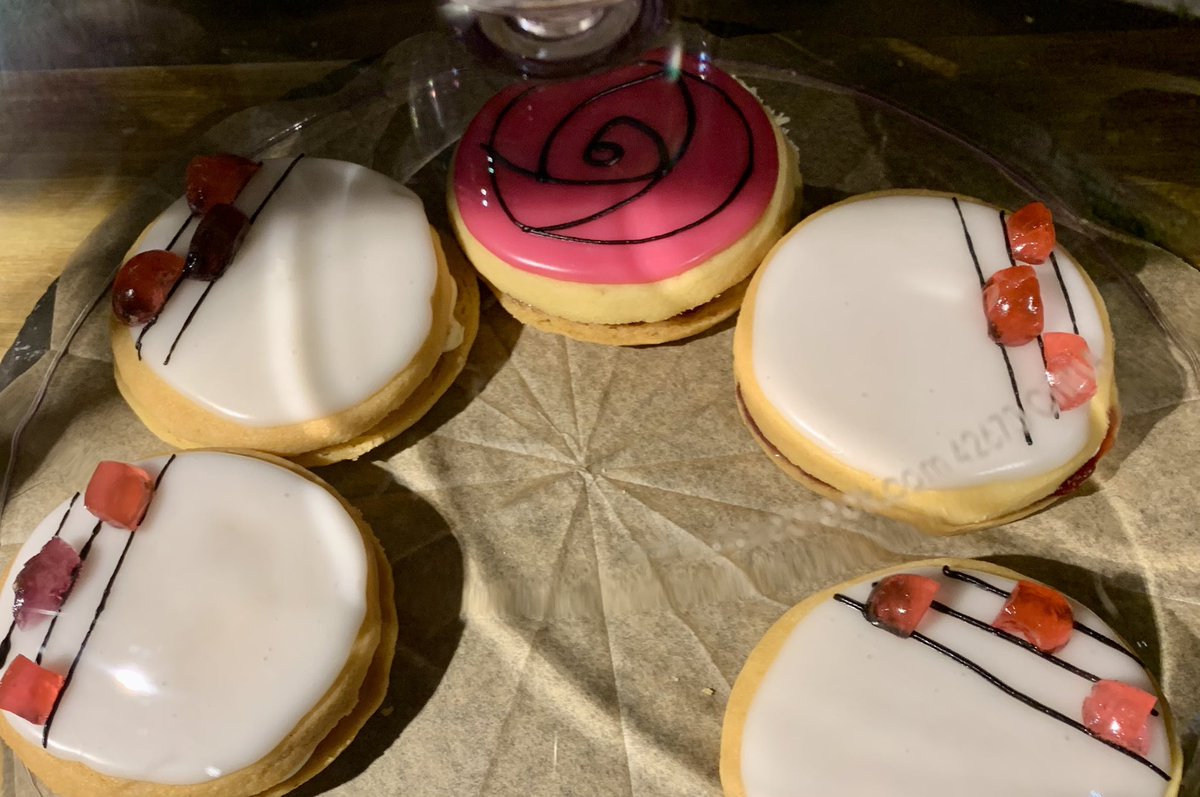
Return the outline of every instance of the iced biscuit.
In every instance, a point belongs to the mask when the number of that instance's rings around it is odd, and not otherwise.
[[[216,446],[250,448],[317,464],[355,457],[413,424],[446,389],[463,366],[478,324],[478,290],[469,268],[449,260],[416,195],[384,175],[348,162],[303,157],[267,160],[238,193],[233,205],[249,223],[229,266],[214,279],[195,278],[187,272],[174,283],[160,311],[147,321],[113,316],[112,335],[118,388],[148,428],[166,442],[184,448]],[[164,212],[142,235],[131,254],[169,250],[179,256],[196,248],[191,237],[206,219],[181,200]]]
[[[206,449],[134,464],[102,463],[86,489],[51,512],[17,554],[0,592],[0,602],[13,608],[13,619],[0,646],[0,736],[41,780],[62,797],[117,795],[177,796],[283,794],[322,770],[351,740],[384,698],[397,631],[390,568],[374,535],[353,509],[316,477],[281,459]]]
[[[850,499],[875,512],[905,520],[934,533],[954,533],[1000,524],[1038,510],[1079,486],[1113,442],[1120,415],[1114,378],[1112,333],[1102,299],[1080,265],[1060,246],[1047,251],[1045,262],[1024,266],[1009,245],[1009,214],[975,200],[930,192],[887,192],[849,199],[806,218],[774,248],[748,288],[735,335],[733,370],[746,423],[775,462],[805,485],[831,498]],[[1038,333],[1022,344],[999,343],[985,298],[1006,273],[1021,275],[1038,291]],[[1062,385],[1063,374],[1080,380]]]
[[[928,560],[871,573],[809,597],[781,617],[751,653],[731,692],[722,735],[720,775],[727,797],[815,797],[819,795],[885,795],[907,797],[1116,794],[1126,797],[1173,797],[1178,791],[1183,759],[1169,710],[1157,685],[1133,651],[1096,614],[1051,589],[998,566],[976,561]]]
[[[582,340],[619,345],[653,344],[693,335],[736,313],[743,284],[788,225],[799,182],[794,153],[779,127],[750,91],[707,61],[658,53],[607,73],[565,83],[514,85],[492,98],[471,123],[458,146],[447,196],[453,225],[466,254],[508,310],[525,323]]]

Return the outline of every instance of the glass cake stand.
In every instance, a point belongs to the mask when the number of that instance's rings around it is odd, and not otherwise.
[[[787,480],[762,456],[737,417],[730,367],[731,322],[681,345],[631,349],[597,347],[523,329],[493,302],[485,302],[479,338],[459,382],[418,426],[362,459],[321,469],[320,474],[363,511],[385,545],[396,573],[402,636],[387,706],[333,765],[298,794],[376,795],[382,783],[396,793],[483,794],[571,793],[572,783],[598,794],[720,795],[716,771],[724,699],[749,649],[785,608],[818,589],[878,567],[933,556],[986,558],[1050,583],[1101,612],[1160,677],[1184,729],[1200,720],[1200,689],[1194,677],[1199,641],[1192,490],[1187,469],[1200,370],[1194,297],[1200,296],[1200,274],[1162,249],[1101,226],[1075,210],[1104,181],[1036,145],[1036,131],[1010,119],[997,140],[971,140],[854,85],[852,70],[814,55],[788,35],[721,41],[697,29],[676,29],[672,41],[704,54],[748,85],[779,118],[800,155],[804,214],[852,194],[899,187],[953,191],[1013,209],[1037,198],[1053,208],[1061,241],[1087,269],[1107,303],[1119,348],[1116,367],[1124,419],[1117,446],[1082,493],[1011,527],[942,539],[817,498]],[[196,152],[226,150],[266,157],[306,154],[360,162],[405,182],[422,196],[434,225],[446,230],[445,187],[452,148],[476,109],[515,75],[474,56],[448,35],[413,36],[329,90],[239,113],[220,124],[169,164],[90,238],[64,275],[45,319],[53,340],[0,394],[7,432],[27,408],[37,408],[19,437],[2,541],[13,544],[43,498],[30,484],[80,481],[98,452],[136,460],[163,448],[130,414],[113,387],[104,312],[88,313],[145,220],[176,196],[183,164]],[[32,794],[32,779],[22,773],[4,780],[3,797]]]

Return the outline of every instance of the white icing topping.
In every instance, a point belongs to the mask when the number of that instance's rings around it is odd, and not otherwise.
[[[48,731],[48,752],[116,777],[170,784],[200,783],[253,764],[270,752],[329,689],[343,667],[365,616],[367,556],[358,527],[334,495],[290,470],[253,458],[217,452],[180,453],[167,471],[135,536]],[[64,676],[74,660],[130,533],[104,524],[97,535],[50,637],[42,665]],[[12,606],[12,581],[19,569],[53,534],[68,506],[65,501],[32,532],[0,593],[0,606]],[[79,498],[60,535],[80,551],[96,523]],[[45,621],[30,629],[14,629],[8,664],[20,653],[33,660],[50,624]],[[43,729],[8,713],[4,717],[31,742],[41,745]],[[162,457],[144,465],[154,477],[167,460]]]
[[[1013,391],[1002,353],[988,335],[980,284],[955,207],[949,197],[889,195],[848,202],[807,221],[780,246],[763,268],[754,304],[751,346],[752,367],[763,395],[798,432],[851,467],[912,488],[953,489],[1036,476],[1062,465],[1083,449],[1088,435],[1088,412],[1081,407],[1054,419],[1038,343],[1007,348],[1034,444],[1025,444]],[[985,278],[1010,265],[998,211],[975,202],[959,200]],[[1098,361],[1107,349],[1100,313],[1075,261],[1060,248],[1055,253],[1080,331]],[[1073,330],[1062,291],[1050,261],[1036,268],[1044,308],[1045,332]]]
[[[387,177],[352,163],[304,157],[266,204],[233,261],[183,333],[168,365],[162,365],[175,338],[207,284],[185,279],[143,341],[143,362],[170,386],[209,411],[250,426],[286,425],[324,417],[362,403],[408,366],[429,333],[432,321],[431,300],[437,280],[437,262],[423,205],[414,193]],[[236,205],[251,216],[291,162],[291,158],[268,160],[238,196]],[[187,217],[187,206],[181,198],[153,223],[139,245],[140,251],[165,248]],[[184,255],[197,224],[194,220],[172,250]],[[140,326],[129,331],[136,340]]]
[[[923,797],[1009,797],[1035,794],[1039,797],[1162,797],[1167,781],[1141,763],[1004,694],[965,667],[912,639],[903,639],[869,624],[855,608],[829,600],[814,608],[791,633],[754,694],[742,732],[742,771],[747,797],[780,797],[784,795],[916,795]],[[930,610],[917,630],[981,665],[1010,686],[1078,721],[1092,683],[985,631]],[[1119,680],[1155,693],[1141,666],[1122,653],[1077,632],[1057,656],[1100,677]],[[942,575],[939,569],[922,568],[909,571],[939,580],[937,600],[990,625],[1006,599]],[[1162,717],[1150,717],[1150,762],[1170,772],[1170,749]],[[1113,639],[1114,633],[1093,613],[1072,601],[1075,619]],[[841,592],[864,603],[872,587],[865,581]],[[1011,590],[1011,580],[978,573],[991,584]]]

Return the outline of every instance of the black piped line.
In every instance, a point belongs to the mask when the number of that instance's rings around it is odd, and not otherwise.
[[[1033,644],[1022,638],[952,608],[938,601],[932,601],[931,608],[936,611],[989,633],[1010,643],[1018,646],[1046,660],[1063,669],[1092,683],[1097,683],[1102,679],[1098,676],[1050,653],[1043,651]],[[1150,714],[1158,716],[1158,709],[1153,709]]]
[[[1027,445],[1032,445],[1033,441],[1026,418],[1025,412],[1019,389],[1007,350],[1002,344],[996,344],[1002,355],[1008,375],[1014,398],[1021,417],[1024,437]],[[966,241],[982,290],[986,283],[974,245],[957,197],[952,197],[952,201],[958,215]]]
[[[983,274],[978,256],[973,245],[973,241],[963,215],[959,201],[957,197],[952,197],[952,202],[958,214],[967,245],[981,288],[986,285],[986,280]]]
[[[10,625],[2,641],[0,641],[0,667],[3,667],[6,662],[11,646],[11,637],[15,627],[15,618],[10,623]]]
[[[555,138],[579,110],[608,95],[663,76],[662,70],[607,89],[587,99],[562,118],[548,134],[541,150],[537,172],[531,172],[510,162],[494,149],[494,137],[503,116],[498,117],[489,142],[484,148],[491,162],[496,162],[545,184],[580,185],[599,185],[632,183],[647,180],[647,184],[630,196],[589,215],[557,224],[537,227],[518,222],[511,213],[493,174],[494,195],[511,219],[522,231],[565,240],[584,240],[555,234],[559,231],[578,227],[607,216],[636,201],[648,193],[672,171],[688,151],[695,132],[697,115],[694,101],[686,81],[678,81],[677,85],[686,109],[685,136],[674,155],[669,154],[663,136],[640,120],[626,115],[617,116],[604,124],[590,139],[583,153],[583,159],[590,165],[614,166],[621,159],[616,153],[623,155],[623,149],[603,137],[615,127],[626,126],[637,130],[653,143],[658,151],[657,167],[641,175],[611,180],[575,180],[555,177],[549,173],[548,162]],[[612,151],[613,157],[601,163],[594,158],[594,153],[602,147]],[[657,62],[645,62],[646,65],[663,66]],[[507,114],[512,106],[511,102],[502,113]]]
[[[141,353],[143,340],[148,331],[157,323],[158,315],[144,325],[137,336],[135,343],[135,349],[139,362],[142,358]],[[195,217],[189,212],[183,223],[171,239],[166,248],[167,252],[171,250]],[[164,302],[164,307],[170,300],[183,280],[182,275],[170,288]]]
[[[87,631],[65,677],[63,684],[56,697],[43,728],[41,744],[43,748],[47,748],[50,729],[65,694],[98,621],[105,608],[113,586],[120,571],[137,532],[130,531],[122,551],[106,585]],[[176,455],[171,455],[157,476],[154,487],[157,490],[170,466],[176,460]]]
[[[1073,621],[1073,626],[1075,630],[1107,646],[1128,656],[1144,668],[1145,666],[1138,656],[1119,642],[1077,621]],[[942,571],[943,575],[972,585],[992,593],[1006,598],[1010,597],[1011,593],[970,574],[955,570],[947,566],[943,566]]]
[[[163,362],[164,366],[168,365],[177,345],[183,334],[187,329],[211,291],[215,280],[209,282],[205,289],[191,309],[172,342],[167,355]],[[249,219],[250,224],[252,225],[298,163],[306,156],[301,152],[287,167],[258,206]]]
[[[79,553],[80,563],[71,578],[71,582],[63,597],[63,603],[68,599],[78,580],[79,573],[90,552],[92,545],[102,526],[102,522],[97,522],[93,528],[87,540]],[[60,614],[56,613],[52,618],[35,657],[35,664],[41,665],[46,648],[59,618]]]
[[[1009,237],[1006,220],[1006,214],[1004,210],[1000,208],[999,213],[999,217],[1002,227],[1004,241],[1008,258],[1010,265],[1015,267],[1017,265]]]
[[[305,153],[301,153],[291,162],[250,217],[249,221],[252,225],[284,182],[301,160],[305,157]]]
[[[1052,251],[1050,254],[1050,260],[1065,301],[1072,326],[1073,333],[1078,335],[1079,331],[1072,302],[1060,269],[1055,253]]]
[[[177,455],[172,454],[164,465],[155,479],[154,488],[156,492],[168,469],[175,460]]]
[[[1000,588],[970,574],[952,569],[947,565],[943,565],[942,572],[945,576],[971,584],[991,593],[1006,598],[1010,597],[1011,592]]]
[[[179,341],[183,333],[188,327],[212,289],[216,281],[209,281],[203,292],[189,312],[179,331],[173,340],[170,346],[167,354],[163,362],[164,366],[168,365]]]
[[[66,509],[52,537],[53,538],[59,537],[74,506],[80,496],[80,492],[75,492],[70,500]]]
[[[725,210],[741,192],[752,176],[755,168],[753,130],[747,117],[728,92],[716,85],[686,71],[679,72],[682,78],[676,81],[687,113],[687,125],[684,139],[674,156],[665,157],[665,146],[660,135],[639,123],[639,131],[648,136],[659,150],[659,161],[656,169],[641,175],[607,180],[574,180],[551,176],[547,169],[548,154],[555,137],[579,109],[607,95],[667,75],[666,64],[648,59],[638,64],[659,68],[655,72],[635,78],[604,90],[584,100],[555,125],[542,147],[537,171],[520,167],[499,154],[495,147],[497,134],[503,121],[520,100],[533,92],[533,88],[517,93],[501,110],[492,126],[487,143],[481,145],[488,160],[493,195],[510,221],[524,232],[566,242],[606,245],[635,245],[669,238],[705,223]],[[717,208],[689,223],[664,233],[637,239],[606,240],[564,235],[557,231],[580,226],[616,211],[645,196],[673,170],[688,148],[695,131],[697,114],[687,81],[716,92],[739,118],[747,139],[747,162],[738,182]],[[502,167],[546,184],[579,185],[611,185],[649,180],[639,191],[607,208],[580,219],[543,227],[532,226],[518,220],[504,198],[496,171]],[[628,124],[630,117],[619,117],[609,122],[589,143],[583,158],[591,165],[598,165],[588,157],[598,146],[610,143],[602,141],[602,135],[618,123]]]
[[[156,316],[143,326],[135,342],[135,349],[139,362],[142,358],[142,346],[144,337],[148,332],[157,322],[160,316]],[[179,287],[183,283],[185,278],[182,275],[170,288],[164,302],[164,307],[169,303]]]
[[[173,248],[187,228],[196,217],[189,209],[189,213],[180,227],[170,240],[165,249],[169,251]]]
[[[600,91],[583,101],[559,120],[547,135],[539,154],[537,172],[533,175],[540,181],[558,184],[605,184],[606,181],[577,181],[566,178],[556,178],[550,175],[548,164],[554,141],[574,116],[589,105],[617,92],[654,80],[662,76],[662,71],[655,71]],[[653,170],[644,174],[623,179],[630,181],[637,181],[650,178],[657,174],[658,170]],[[520,96],[527,96],[535,87],[523,92]],[[505,108],[505,112],[511,110],[511,103]],[[679,157],[672,159],[672,165]],[[500,119],[496,121],[498,127]]]
[[[1036,339],[1038,344],[1039,350],[1043,364],[1044,371],[1048,374],[1048,364],[1046,358],[1045,346],[1042,335],[1039,334]],[[1060,419],[1060,409],[1054,396],[1053,391],[1050,391],[1050,403],[1053,419]]]
[[[1044,714],[1080,732],[1142,764],[1169,782],[1172,777],[1152,762],[1133,751],[1100,736],[1078,721],[1065,715],[1022,692],[1015,689],[975,662],[950,648],[918,632],[908,637],[925,645],[967,668],[1007,695]],[[841,593],[833,595],[834,600],[863,612],[865,617],[866,605]]]

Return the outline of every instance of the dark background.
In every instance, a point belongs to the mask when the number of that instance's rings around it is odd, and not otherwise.
[[[233,3],[223,0],[0,0],[0,69],[21,70],[93,67],[235,63],[279,61],[359,59],[381,53],[399,40],[440,25],[433,0],[281,0]],[[937,37],[1183,28],[1195,30],[1200,49],[1200,24],[1195,20],[1115,0],[797,0],[778,2],[722,0],[677,0],[677,13],[722,35],[795,30],[856,36],[891,36],[915,40]]]

